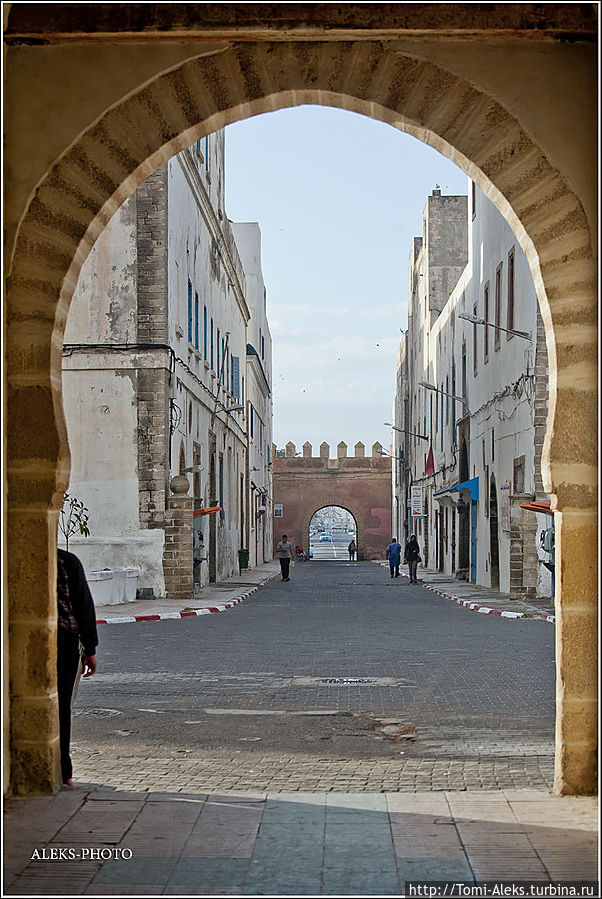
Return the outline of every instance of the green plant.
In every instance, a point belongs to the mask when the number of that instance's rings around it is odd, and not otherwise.
[[[65,493],[63,507],[59,515],[59,528],[65,537],[67,551],[69,548],[69,538],[74,534],[78,532],[82,535],[89,536],[90,531],[87,523],[89,518],[89,511],[82,501],[80,501],[75,497]]]

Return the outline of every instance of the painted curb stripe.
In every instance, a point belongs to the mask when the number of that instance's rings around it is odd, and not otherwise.
[[[547,614],[541,614],[541,615],[495,609],[490,608],[468,600],[456,597],[439,589],[429,584],[425,584],[421,581],[422,585],[427,589],[464,607],[483,614],[494,614],[501,617],[517,619],[543,620],[555,623],[555,616]],[[403,577],[409,577],[404,572]]]
[[[162,613],[146,615],[130,616],[121,616],[113,618],[96,620],[96,625],[107,624],[117,624],[161,620],[169,620],[200,616],[229,610],[252,595],[258,590],[270,581],[277,577],[279,573],[276,573],[262,581],[242,595],[233,599],[222,605],[187,611]]]

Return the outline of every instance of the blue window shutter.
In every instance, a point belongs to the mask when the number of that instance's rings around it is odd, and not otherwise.
[[[198,293],[195,292],[194,317],[194,343],[195,349],[199,349],[199,300]]]
[[[192,291],[192,285],[189,279],[188,284],[188,342],[192,344],[193,334],[193,314]]]
[[[234,396],[237,400],[240,400],[240,370],[239,357],[235,356],[232,356],[232,392]]]
[[[203,356],[206,361],[207,358],[207,308],[205,304],[204,309],[203,332]]]

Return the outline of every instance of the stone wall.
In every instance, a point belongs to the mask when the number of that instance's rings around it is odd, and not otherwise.
[[[319,456],[295,457],[295,444],[288,443],[286,458],[274,458],[274,502],[283,506],[284,516],[274,520],[274,540],[276,544],[284,532],[292,542],[306,547],[311,519],[315,512],[326,506],[339,506],[349,511],[355,518],[357,530],[358,559],[382,559],[391,538],[391,459],[380,455],[381,444],[374,443],[371,457],[365,457],[363,444],[356,444],[356,456],[339,455],[334,459],[329,459],[329,444],[321,444]],[[304,453],[311,452],[311,445],[304,444]],[[336,452],[341,452],[343,447],[339,444]]]

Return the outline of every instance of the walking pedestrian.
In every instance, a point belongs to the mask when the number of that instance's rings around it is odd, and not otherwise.
[[[401,546],[394,536],[391,543],[386,550],[386,557],[388,558],[390,570],[391,578],[395,577],[399,577],[399,568],[401,556]]]
[[[96,647],[98,643],[94,604],[81,562],[74,554],[58,549],[57,568],[57,688],[58,695],[61,773],[64,785],[73,786],[72,767],[70,747],[72,704],[82,672],[84,677],[91,677],[96,671]]]
[[[348,546],[349,558],[350,561],[355,561],[355,559],[357,548],[355,541],[352,539]]]
[[[416,576],[418,562],[421,562],[420,549],[416,536],[412,535],[409,542],[407,542],[404,553],[404,561],[408,562],[410,583],[418,583]]]
[[[283,581],[290,581],[289,572],[290,564],[292,556],[292,544],[289,542],[286,534],[283,534],[281,540],[277,545],[277,549],[279,552],[279,559],[281,568],[282,578]]]

